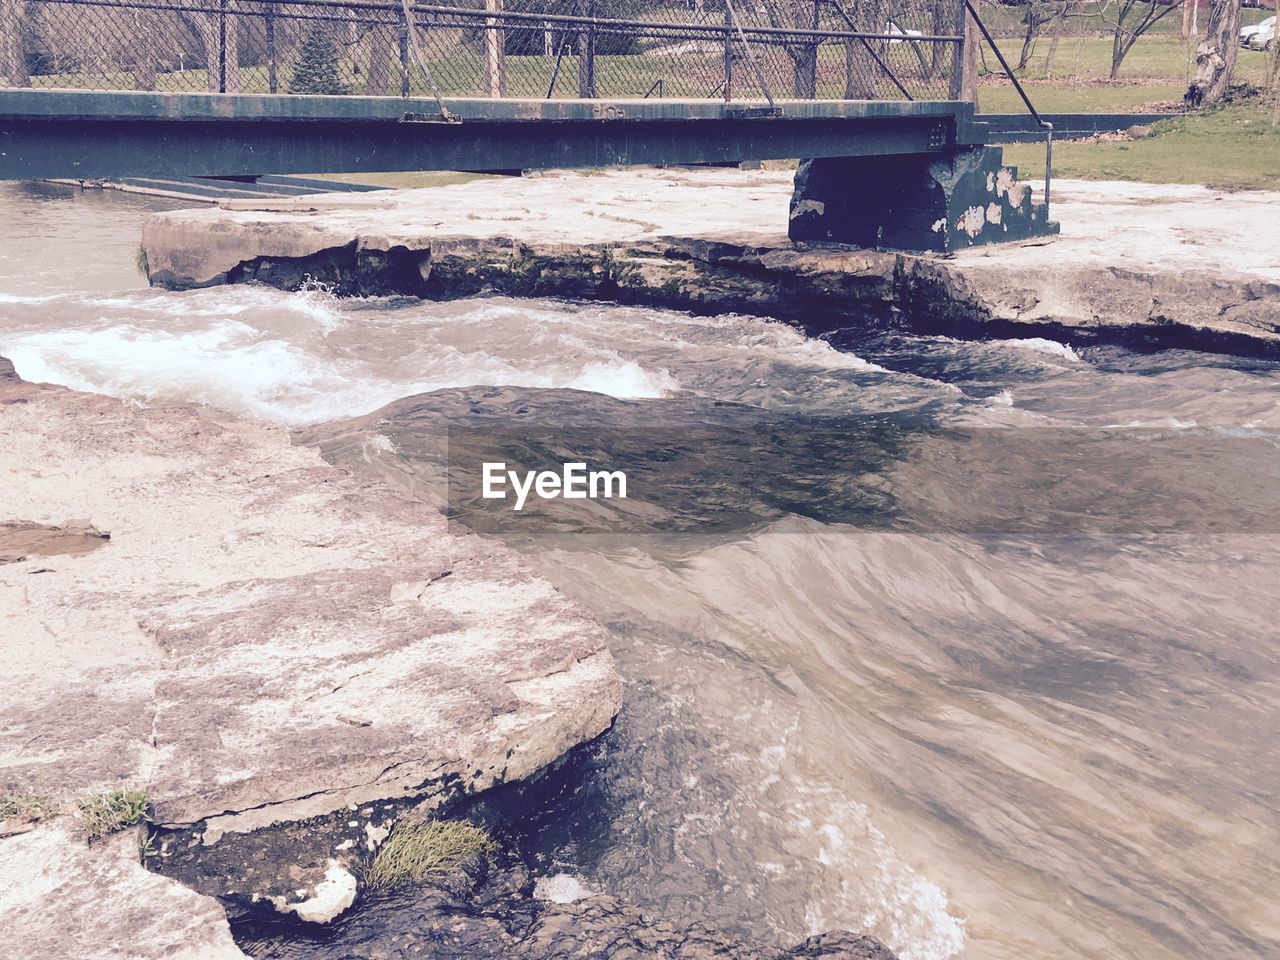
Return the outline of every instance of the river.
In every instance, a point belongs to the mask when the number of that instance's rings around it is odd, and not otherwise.
[[[835,927],[875,933],[905,960],[1157,960],[1280,956],[1280,547],[1273,453],[1280,430],[1280,364],[1174,351],[1147,355],[1034,340],[969,343],[899,334],[810,340],[787,326],[748,316],[699,317],[648,308],[491,298],[437,303],[231,287],[177,293],[148,290],[134,263],[141,221],[167,201],[38,185],[0,186],[0,350],[23,376],[150,403],[196,400],[228,415],[280,421],[337,462],[394,475],[429,500],[446,503],[443,473],[429,467],[446,428],[499,429],[521,416],[550,431],[569,422],[632,439],[611,446],[621,456],[663,445],[682,483],[574,535],[561,522],[494,529],[606,623],[627,686],[625,706],[572,799],[541,818],[536,870],[567,875],[673,919],[700,919],[780,945]],[[1153,436],[1173,444],[1154,477],[1126,457]],[[713,438],[693,458],[678,437]]]

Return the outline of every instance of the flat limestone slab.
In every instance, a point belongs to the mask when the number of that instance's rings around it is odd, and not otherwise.
[[[0,842],[0,960],[83,958],[106,960],[240,960],[246,956],[234,944],[223,908],[215,899],[198,894],[175,881],[150,872],[139,863],[137,834],[133,830],[89,846],[62,826],[46,826]]]
[[[180,288],[254,280],[292,289],[308,278],[330,282],[341,293],[404,293],[443,299],[493,290],[512,295],[568,295],[716,311],[732,310],[774,316],[817,334],[873,316],[921,332],[971,336],[1049,336],[1090,341],[1138,342],[1280,356],[1280,217],[1280,193],[1218,191],[1196,186],[1055,181],[1051,217],[1062,225],[1060,238],[963,250],[952,258],[793,244],[786,237],[793,174],[789,171],[627,169],[598,174],[559,173],[530,178],[498,178],[436,188],[383,192],[353,200],[334,195],[278,201],[227,201],[224,208],[159,213],[144,227],[143,246],[153,284]]]
[[[374,480],[329,466],[312,450],[291,446],[285,430],[253,423],[221,423],[191,407],[140,408],[118,400],[0,377],[0,520],[78,529],[67,520],[87,521],[110,540],[89,552],[29,556],[0,565],[0,652],[7,680],[0,688],[0,785],[4,790],[45,795],[65,803],[90,792],[133,786],[147,789],[157,823],[207,822],[206,843],[221,833],[302,818],[377,799],[445,795],[527,776],[608,727],[619,707],[621,684],[598,623],[540,578],[511,550],[472,534],[453,535],[438,512]]]

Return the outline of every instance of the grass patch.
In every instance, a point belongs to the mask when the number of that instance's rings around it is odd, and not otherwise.
[[[1153,183],[1203,184],[1228,189],[1280,189],[1280,129],[1271,125],[1271,106],[1259,97],[1246,102],[1173,118],[1154,124],[1152,135],[1144,139],[1055,142],[1053,175],[1076,179],[1141,181]],[[1042,169],[1044,153],[1042,144],[1018,144],[1004,147],[1005,160],[1031,172]]]
[[[112,791],[84,798],[76,802],[82,816],[88,838],[91,842],[139,823],[147,817],[148,798],[145,791],[136,789]]]
[[[1027,92],[1038,111],[1045,113],[1121,113],[1148,112],[1146,108],[1149,104],[1180,102],[1187,85],[1180,81],[1152,83],[1076,83],[1067,78],[1050,85],[1037,84],[1028,87]],[[985,113],[1003,113],[1025,115],[1027,111],[1015,89],[1009,84],[983,83],[979,89],[979,111]]]
[[[0,796],[0,820],[6,821],[31,822],[55,816],[59,812],[57,805],[49,798],[37,795],[13,793]]]
[[[376,855],[365,874],[366,885],[372,890],[384,890],[406,882],[421,882],[442,877],[469,858],[492,850],[495,844],[485,830],[465,821],[428,821],[397,826]]]

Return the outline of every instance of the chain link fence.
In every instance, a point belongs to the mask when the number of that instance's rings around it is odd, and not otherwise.
[[[411,5],[385,0],[296,0],[284,4],[259,0],[0,0],[0,86],[41,88],[388,96],[430,96],[433,80],[445,97],[596,98],[661,97],[735,99],[949,99],[961,45],[957,0],[758,0],[753,6],[734,0],[487,0]]]

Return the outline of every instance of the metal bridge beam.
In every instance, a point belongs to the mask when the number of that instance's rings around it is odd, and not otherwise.
[[[435,100],[348,97],[179,94],[72,91],[0,91],[0,179],[79,178],[138,176],[222,176],[269,173],[346,173],[433,170],[495,170],[730,162],[740,160],[935,153],[982,140],[969,103],[881,101],[779,101],[780,116],[748,104],[671,100],[576,101],[459,99],[445,101],[460,123],[440,123]]]

